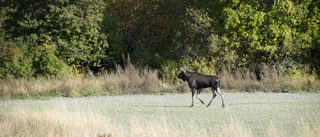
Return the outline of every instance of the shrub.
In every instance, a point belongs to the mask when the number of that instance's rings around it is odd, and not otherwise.
[[[34,75],[35,74],[35,70],[33,69],[32,62],[32,57],[27,55],[31,54],[30,53],[27,49],[24,42],[20,41],[1,41],[0,54],[0,78],[13,77],[29,77]]]

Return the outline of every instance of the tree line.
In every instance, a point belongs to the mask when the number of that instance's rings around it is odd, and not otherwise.
[[[206,70],[210,73],[216,72],[225,65],[231,73],[235,69],[251,70],[259,73],[261,63],[271,66],[287,73],[293,73],[296,68],[320,75],[320,36],[319,32],[320,20],[320,2],[315,0],[258,0],[254,1],[248,0],[169,0],[32,0],[16,1],[0,0],[0,78],[15,77],[34,77],[40,75],[54,76],[67,73],[84,73],[89,70],[96,72],[113,68],[115,63],[121,63],[123,54],[130,55],[132,62],[139,63],[140,65],[162,70],[163,75],[175,75],[175,68],[185,65],[192,66],[200,71]]]

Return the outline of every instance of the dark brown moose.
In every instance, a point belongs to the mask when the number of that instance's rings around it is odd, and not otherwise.
[[[212,99],[210,101],[207,106],[208,107],[209,107],[212,101],[216,96],[215,90],[221,97],[222,99],[222,107],[224,107],[224,101],[222,93],[219,87],[221,80],[218,76],[210,75],[206,75],[198,73],[189,72],[190,68],[188,69],[179,68],[181,69],[181,73],[178,76],[178,78],[188,82],[189,87],[191,88],[192,96],[192,103],[190,107],[193,107],[194,103],[195,94],[195,90],[197,90],[197,97],[204,105],[204,103],[199,97],[202,88],[204,88],[211,87],[213,95]]]

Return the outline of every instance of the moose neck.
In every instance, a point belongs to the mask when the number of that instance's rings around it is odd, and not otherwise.
[[[186,71],[185,74],[185,80],[189,82],[189,79],[192,77],[193,73],[191,72]]]

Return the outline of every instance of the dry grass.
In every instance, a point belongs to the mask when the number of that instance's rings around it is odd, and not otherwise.
[[[136,117],[131,117],[131,122],[129,128],[125,128],[121,125],[110,123],[106,117],[98,113],[78,110],[76,112],[68,110],[50,109],[40,111],[22,108],[17,108],[9,112],[0,114],[0,136],[44,136],[53,137],[57,136],[61,137],[68,136],[86,136],[91,137],[96,136],[103,137],[101,136],[109,137],[122,136],[145,137],[201,137],[211,136],[226,137],[252,137],[253,135],[249,128],[237,121],[231,121],[230,123],[226,123],[219,129],[206,130],[207,128],[191,122],[186,122],[178,127],[167,121],[164,117],[159,121],[155,120],[146,122]],[[297,130],[294,136],[303,137],[307,136],[310,137],[320,137],[320,123],[314,125],[310,125],[307,123],[297,121]],[[272,124],[268,127],[266,127],[268,134],[265,136],[285,136],[285,130],[277,129]]]
[[[89,73],[85,76],[81,75],[77,76],[71,75],[58,76],[54,78],[41,76],[37,78],[21,79],[0,79],[0,98],[40,98],[52,96],[77,97],[85,96],[106,95],[135,94],[157,94],[177,92],[189,92],[190,90],[186,83],[179,80],[176,82],[165,81],[159,78],[158,74],[159,74],[158,70],[151,69],[147,67],[138,67],[131,63],[129,57],[126,61],[124,58],[124,67],[116,65],[116,71],[106,71],[96,74]],[[220,76],[222,79],[221,88],[226,90],[241,91],[247,91],[252,92],[256,91],[275,92],[320,92],[320,82],[316,77],[318,76],[308,74],[300,70],[296,70],[291,74],[280,74],[273,68],[266,66],[262,66],[262,75],[260,75],[261,80],[257,80],[256,74],[252,72],[246,71],[245,72],[238,70],[233,74],[227,73],[228,71],[224,69],[224,73]]]
[[[208,136],[207,131],[203,128],[197,127],[194,125],[181,125],[184,127],[175,127],[167,123],[165,119],[161,121],[156,121],[142,122],[139,118],[133,117],[131,119],[130,128],[124,128],[120,125],[114,124],[107,121],[101,114],[90,112],[75,112],[56,110],[33,111],[21,108],[18,108],[9,113],[3,114],[0,118],[0,129],[1,131],[0,136],[48,136],[52,137],[57,136],[61,137],[66,136],[123,136],[146,137],[151,137],[149,136],[158,137],[165,137],[163,136],[172,137],[185,137],[204,136]]]
[[[148,93],[146,94],[156,93],[160,93],[163,91],[169,92],[174,90],[175,86],[171,84],[164,82],[158,78],[158,70],[154,70],[147,67],[144,68],[138,67],[128,61],[122,68],[120,65],[116,65],[116,71],[105,71],[95,75],[89,72],[86,76],[72,76],[74,75],[59,76],[55,78],[42,77],[26,79],[4,79],[0,80],[0,97],[5,98],[26,98],[30,97],[34,98],[46,96],[55,96],[76,97],[81,96],[104,95],[134,94]]]
[[[19,108],[7,114],[4,114],[1,118],[0,130],[1,130],[0,136],[49,136],[95,136],[98,134],[102,134],[106,132],[111,132],[108,126],[108,122],[100,115],[94,113],[88,112],[73,112],[67,111],[63,112],[55,110],[35,111]]]
[[[218,133],[217,134],[218,137],[252,137],[254,136],[250,129],[248,128],[243,124],[239,122],[234,122],[234,120],[231,120],[231,122],[227,124],[225,123],[222,128],[222,131]]]
[[[317,121],[318,124],[316,125],[311,126],[311,125],[302,121],[297,121],[298,124],[296,126],[297,132],[296,130],[295,136],[300,137],[320,137],[320,121]],[[269,127],[267,129],[268,136],[277,137],[281,137],[286,136],[286,134],[284,130],[280,128],[280,129],[275,128],[275,126],[271,123]]]
[[[222,76],[221,75],[222,80],[221,87],[225,89],[237,91],[247,91],[252,92],[256,91],[273,92],[292,92],[290,93],[297,92],[320,92],[320,82],[315,74],[309,74],[302,70],[296,70],[291,74],[281,73],[274,68],[266,66],[267,65],[262,65],[261,68],[262,74],[259,74],[260,80],[257,79],[257,75],[253,72],[236,70],[235,73],[231,74],[224,68]]]

